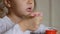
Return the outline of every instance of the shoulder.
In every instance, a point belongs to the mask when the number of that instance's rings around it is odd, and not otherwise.
[[[5,23],[4,18],[0,18],[0,33],[4,33],[2,32],[6,31],[6,23],[5,25],[4,21]]]
[[[8,21],[6,16],[2,18],[0,18],[0,25],[5,25],[9,22]]]
[[[2,18],[0,18],[0,32],[4,32],[8,30],[13,27],[14,27],[15,24],[6,16]]]
[[[3,25],[5,21],[4,18],[0,18],[0,25]]]
[[[5,22],[6,18],[7,17],[2,17],[4,18],[0,18],[0,23]]]
[[[6,16],[2,18],[0,18],[0,27],[9,29],[9,28],[13,26],[15,24]]]
[[[6,16],[2,18],[0,18],[0,24],[2,24],[13,25],[14,23],[10,20],[11,19]]]
[[[20,34],[21,32],[21,31],[18,24],[15,25],[15,26],[3,34],[13,34],[11,33],[16,34]]]

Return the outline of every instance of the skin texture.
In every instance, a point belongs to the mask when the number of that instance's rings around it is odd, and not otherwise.
[[[22,31],[24,31],[28,29],[32,31],[35,31],[38,27],[38,26],[40,23],[42,19],[42,15],[43,16],[41,12],[38,12],[34,11],[34,6],[35,8],[34,4],[35,6],[34,2],[35,3],[34,1],[36,0],[5,0],[3,1],[5,5],[8,9],[8,11],[9,11],[7,15],[14,23],[18,23],[21,27]]]

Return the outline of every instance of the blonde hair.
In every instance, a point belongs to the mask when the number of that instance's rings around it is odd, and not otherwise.
[[[7,9],[4,5],[2,1],[0,4],[0,18],[1,18],[5,16],[7,12]]]

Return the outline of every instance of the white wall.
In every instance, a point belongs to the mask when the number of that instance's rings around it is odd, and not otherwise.
[[[59,30],[60,32],[60,0],[52,0],[52,26],[56,27],[58,31]]]
[[[46,26],[51,26],[57,28],[57,29],[60,33],[60,0],[36,0],[37,2],[37,9],[38,11],[42,11],[44,15],[43,24],[48,25]],[[52,25],[49,25],[50,24]]]
[[[44,15],[43,24],[48,25],[49,25],[49,0],[36,0],[37,2],[37,10],[43,12]]]

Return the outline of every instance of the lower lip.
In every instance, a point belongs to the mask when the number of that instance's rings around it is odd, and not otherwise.
[[[27,9],[27,12],[32,12],[32,10],[31,9]]]

